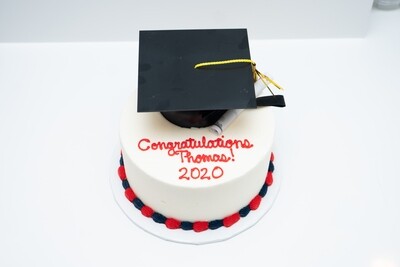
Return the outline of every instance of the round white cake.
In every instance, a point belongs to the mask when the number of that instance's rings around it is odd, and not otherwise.
[[[265,182],[268,169],[274,132],[274,121],[271,107],[244,110],[238,117],[221,135],[217,135],[205,128],[181,128],[169,122],[159,113],[138,113],[136,94],[129,99],[127,106],[123,111],[120,126],[120,137],[125,170],[128,181],[135,194],[143,203],[164,216],[183,221],[209,221],[223,218],[237,212],[244,207],[257,195]]]

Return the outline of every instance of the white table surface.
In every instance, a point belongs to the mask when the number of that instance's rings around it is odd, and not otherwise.
[[[110,167],[118,144],[118,126],[120,113],[126,98],[134,92],[137,79],[137,43],[56,43],[0,44],[0,266],[170,266],[248,266],[252,263],[264,266],[356,266],[391,267],[400,266],[400,108],[400,11],[372,11],[369,34],[364,39],[321,39],[250,41],[252,57],[263,71],[269,74],[285,87],[286,109],[276,109],[277,131],[275,142],[276,166],[283,180],[280,193],[273,207],[259,223],[249,230],[225,242],[198,246],[177,244],[158,239],[136,227],[123,213],[114,201],[109,182]]]

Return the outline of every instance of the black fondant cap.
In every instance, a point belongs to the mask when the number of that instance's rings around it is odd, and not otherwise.
[[[237,59],[250,59],[250,54],[247,33],[247,29],[214,29],[212,30],[178,30],[140,31],[139,42],[138,110],[138,112],[161,112],[169,121],[184,127],[201,127],[208,126],[203,124],[211,124],[207,117],[213,121],[219,118],[225,110],[234,109],[256,108],[256,103],[254,89],[254,84],[251,65],[246,63],[212,66],[197,69],[193,68],[197,63]],[[184,124],[174,122],[173,119],[185,120]]]

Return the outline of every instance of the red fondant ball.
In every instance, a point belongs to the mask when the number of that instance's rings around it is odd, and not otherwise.
[[[273,174],[272,172],[268,172],[267,175],[266,179],[266,183],[268,186],[272,185],[273,181]]]
[[[180,226],[181,222],[178,220],[172,218],[168,218],[165,223],[166,227],[170,229],[178,229]]]
[[[125,195],[127,199],[131,202],[136,198],[136,196],[132,189],[131,188],[127,188],[125,191]]]
[[[119,166],[118,170],[118,174],[121,180],[122,180],[126,179],[126,175],[124,166]]]
[[[229,227],[236,223],[240,218],[240,214],[238,213],[234,213],[236,214],[233,214],[223,219],[223,223],[225,227]]]
[[[249,206],[251,210],[254,210],[258,209],[259,206],[261,202],[261,198],[262,200],[261,196],[257,195],[257,196],[253,198],[249,205]]]
[[[204,231],[208,229],[208,224],[210,223],[203,221],[197,221],[199,222],[194,222],[193,225],[193,230],[196,232],[200,232]]]
[[[141,213],[146,217],[150,217],[152,216],[154,212],[153,209],[147,206],[143,206],[141,210]]]

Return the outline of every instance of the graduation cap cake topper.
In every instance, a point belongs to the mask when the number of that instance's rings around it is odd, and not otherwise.
[[[138,112],[160,112],[167,120],[181,127],[206,127],[214,124],[227,110],[238,109],[257,108],[257,103],[254,88],[254,69],[252,65],[245,62],[235,62],[239,64],[208,64],[199,67],[198,64],[204,62],[220,62],[225,59],[250,59],[250,54],[247,33],[246,29],[216,29],[212,30],[177,30],[139,31],[139,66],[138,89]]]

